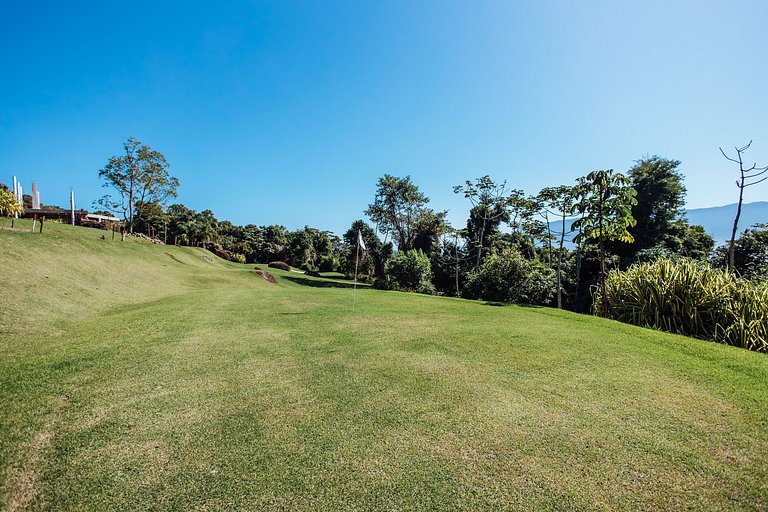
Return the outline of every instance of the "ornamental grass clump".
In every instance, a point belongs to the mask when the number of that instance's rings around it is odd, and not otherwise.
[[[665,331],[712,340],[762,352],[768,352],[768,283],[740,279],[736,274],[726,271],[715,269],[706,263],[692,260],[678,260],[660,259],[653,262],[636,264],[624,271],[612,270],[606,281],[606,316],[623,322],[660,329]],[[594,310],[599,313],[601,301],[600,289],[594,295]]]

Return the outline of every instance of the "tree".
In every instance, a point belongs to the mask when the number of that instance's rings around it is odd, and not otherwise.
[[[542,205],[545,210],[559,218],[561,226],[559,233],[558,255],[557,266],[557,304],[559,309],[562,309],[562,276],[563,248],[566,235],[566,219],[574,213],[576,201],[576,191],[574,187],[562,185],[557,187],[545,187],[537,196],[538,200]],[[549,226],[548,218],[546,219],[548,228]]]
[[[743,160],[743,154],[751,147],[752,140],[748,144],[740,148],[735,146],[737,157],[732,159],[719,147],[720,151],[726,159],[739,165],[740,178],[735,182],[739,190],[739,196],[736,215],[734,219],[729,245],[728,254],[728,261],[729,269],[735,270],[735,241],[738,228],[738,224],[742,209],[743,193],[745,188],[751,186],[756,185],[768,179],[768,175],[761,178],[759,177],[768,171],[768,166],[758,168],[756,163],[749,167],[745,167]]]
[[[677,223],[674,234],[669,243],[669,245],[673,253],[687,258],[705,261],[708,259],[714,248],[715,244],[714,238],[700,225],[691,225],[683,219],[679,219]]]
[[[165,204],[168,199],[176,197],[179,181],[168,172],[169,165],[162,153],[154,150],[133,138],[128,138],[123,145],[125,154],[111,157],[105,167],[99,171],[99,177],[104,180],[103,187],[112,188],[119,194],[119,199],[115,200],[107,194],[97,202],[111,211],[122,212],[130,233],[133,233],[136,218],[141,218],[144,207],[150,204]]]
[[[467,230],[477,251],[476,268],[480,266],[482,260],[484,244],[487,238],[488,232],[497,230],[500,223],[508,218],[508,213],[506,209],[509,200],[506,180],[499,183],[494,182],[489,175],[476,178],[474,183],[467,179],[464,185],[454,186],[454,193],[464,195],[472,205],[468,222]]]
[[[528,260],[515,248],[506,247],[502,251],[493,253],[485,261],[481,267],[471,272],[465,289],[467,297],[479,299],[544,305],[549,304],[554,294],[555,278],[553,270],[536,261]]]
[[[635,221],[631,214],[631,208],[636,204],[635,191],[631,186],[631,180],[626,176],[611,170],[592,171],[586,176],[578,179],[576,188],[578,200],[575,207],[582,216],[572,224],[580,231],[576,238],[578,242],[583,238],[595,239],[598,244],[600,269],[599,280],[602,300],[600,313],[605,315],[607,305],[605,287],[605,280],[607,275],[606,266],[605,246],[607,241],[620,241],[631,244],[634,239],[627,228],[635,225]]]
[[[202,243],[202,247],[205,249],[207,243],[215,242],[218,232],[218,222],[211,210],[204,210],[197,215],[195,219],[195,230],[196,240]]]
[[[13,192],[5,188],[0,188],[0,214],[10,217],[23,213],[23,209]]]
[[[136,224],[139,230],[143,230],[147,235],[156,236],[160,233],[168,219],[161,204],[153,203],[144,204],[139,201],[136,206],[137,211],[142,213],[135,216]]]
[[[757,224],[746,230],[735,241],[733,254],[734,260],[734,265],[733,269],[743,276],[750,278],[763,278],[768,277],[768,230],[768,226],[761,224]],[[728,258],[730,258],[730,246],[718,248],[713,259],[716,266],[728,266]]]
[[[421,250],[428,255],[433,255],[438,249],[440,245],[440,239],[447,228],[446,219],[447,211],[437,212],[431,209],[422,209],[418,214],[415,222],[412,248]]]
[[[346,260],[345,271],[348,276],[353,274],[355,267],[355,258],[359,256],[358,276],[364,276],[363,280],[367,281],[373,278],[379,278],[384,276],[384,265],[386,261],[382,259],[382,248],[384,244],[380,241],[373,228],[362,220],[356,220],[342,236],[342,240],[348,249],[346,253]],[[367,250],[361,254],[357,254],[355,250],[358,242],[358,232],[362,238]],[[391,254],[391,250],[387,255]]]
[[[432,276],[431,265],[429,257],[419,250],[412,250],[410,251],[402,251],[387,261],[385,268],[385,272],[389,285],[396,290],[409,291],[414,291],[418,293],[433,294],[435,290],[431,282]]]
[[[421,193],[416,185],[412,183],[410,176],[400,178],[386,174],[378,182],[375,202],[369,206],[365,213],[373,221],[385,232],[397,237],[398,250],[405,251],[413,248],[416,223],[425,204],[429,202],[428,198]]]
[[[469,249],[469,238],[466,229],[457,229],[447,224],[442,235],[441,250],[433,259],[434,282],[439,291],[446,293],[452,293],[457,297],[461,297],[461,277],[468,271],[467,264],[471,260],[475,259]]]
[[[669,247],[668,238],[674,236],[680,225],[676,222],[682,217],[686,191],[681,174],[678,169],[681,161],[662,158],[655,155],[642,157],[628,172],[635,190],[637,203],[633,206],[631,213],[637,224],[632,231],[635,241],[631,244],[624,244],[622,248],[617,248],[617,252],[626,257],[633,257],[637,252],[660,244]]]

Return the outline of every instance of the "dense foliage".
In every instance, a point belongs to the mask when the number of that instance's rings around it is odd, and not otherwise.
[[[675,261],[668,259],[659,259],[653,262],[633,265],[626,270],[613,270],[606,279],[604,316],[624,322],[656,328],[675,333],[703,338],[764,352],[768,351],[768,282],[743,280],[735,274],[725,270],[716,269],[706,263],[687,259]],[[595,311],[600,312],[602,292],[598,289],[594,297]]]
[[[745,277],[763,277],[768,276],[768,229],[763,225],[757,225],[747,230],[733,242],[733,254],[734,270]],[[729,255],[727,246],[722,246],[716,252],[712,261],[719,267],[727,268]]]
[[[547,305],[551,302],[556,290],[556,276],[553,270],[535,261],[524,258],[518,250],[507,248],[488,257],[479,269],[474,270],[470,273],[465,290],[465,297],[488,300],[543,305]]]
[[[385,266],[385,274],[388,287],[397,290],[431,294],[435,291],[432,281],[432,273],[430,260],[422,251],[418,250],[404,251],[399,252],[394,256],[388,260]]]
[[[170,166],[161,152],[155,150],[133,138],[128,138],[123,145],[123,153],[110,158],[104,168],[99,171],[99,177],[104,181],[103,186],[111,189],[117,194],[114,198],[109,194],[99,199],[99,204],[110,211],[122,213],[128,229],[132,234],[137,219],[142,219],[145,205],[164,205],[168,199],[176,197],[179,184],[179,180],[168,172]]]
[[[4,215],[10,217],[14,216],[16,214],[21,214],[23,210],[17,199],[14,195],[13,192],[4,187],[0,187],[0,215]]]

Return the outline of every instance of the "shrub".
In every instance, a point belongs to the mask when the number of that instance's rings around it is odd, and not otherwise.
[[[497,301],[545,305],[551,303],[556,291],[556,272],[534,261],[529,260],[523,257],[518,250],[509,248],[489,256],[480,268],[471,272],[464,290],[464,295],[468,298],[472,298]]]
[[[434,288],[431,282],[432,276],[430,261],[428,257],[420,250],[412,250],[399,253],[387,261],[385,268],[385,273],[388,287],[398,290],[407,291],[413,291],[430,294],[434,293]]]
[[[768,351],[768,283],[744,280],[733,273],[716,269],[707,263],[686,259],[675,261],[668,259],[660,259],[653,262],[632,265],[625,271],[614,270],[609,273],[606,284],[608,310],[606,316],[623,322],[716,341],[762,352]],[[600,303],[600,292],[598,289],[593,298],[595,306]]]
[[[274,261],[269,263],[268,262],[268,267],[280,269],[281,270],[290,271],[290,267],[287,263],[280,261]]]
[[[338,268],[340,264],[337,257],[331,254],[322,256],[318,265],[318,270],[321,272],[333,272]]]
[[[215,254],[220,258],[226,260],[231,260],[231,256],[229,252],[224,249],[220,244],[214,243],[209,246],[209,250]]]
[[[11,218],[15,214],[19,214],[23,213],[23,209],[11,191],[6,188],[2,188],[0,191],[0,215],[5,215]]]
[[[238,253],[230,253],[230,260],[234,262],[244,264],[246,263],[246,259],[245,255]]]

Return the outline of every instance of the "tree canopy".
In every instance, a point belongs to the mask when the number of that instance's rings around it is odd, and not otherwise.
[[[128,138],[123,145],[124,154],[113,156],[99,172],[99,176],[104,182],[102,186],[113,189],[117,194],[117,199],[108,194],[99,200],[99,204],[111,211],[122,213],[129,232],[133,232],[136,219],[141,219],[146,205],[157,204],[165,204],[168,200],[177,196],[179,180],[168,172],[169,165],[163,154],[133,138]]]

